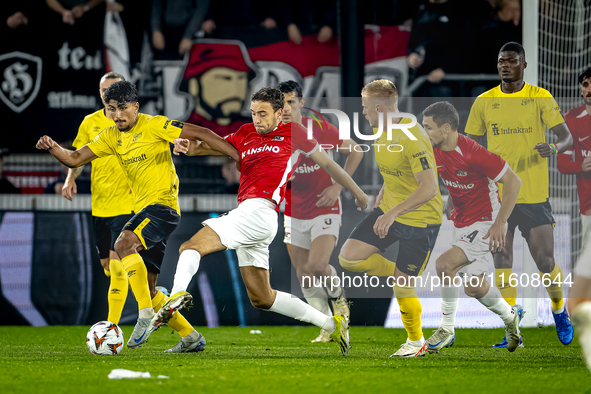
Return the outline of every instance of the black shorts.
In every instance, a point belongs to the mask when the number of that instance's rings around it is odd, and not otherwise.
[[[122,230],[126,223],[131,220],[133,214],[110,217],[97,217],[93,216],[93,224],[96,241],[96,246],[101,260],[109,257],[109,252],[114,250],[114,245]],[[139,253],[145,262],[152,263],[147,265],[148,271],[156,273],[160,272],[158,267],[160,267],[164,256],[165,245],[157,245],[149,250],[143,250]]]
[[[176,228],[180,221],[180,215],[172,208],[159,204],[154,204],[148,206],[134,216],[124,225],[123,230],[128,230],[135,233],[146,250],[145,252],[139,254],[149,256],[143,259],[155,267],[153,267],[147,264],[148,271],[152,272],[159,273],[163,258],[157,259],[160,255],[163,257],[167,241],[170,235]]]
[[[109,258],[109,252],[114,250],[114,244],[126,223],[132,218],[133,214],[128,214],[126,215],[122,215],[111,217],[99,217],[93,216],[92,218],[97,250],[101,259]]]
[[[516,204],[514,209],[507,221],[509,231],[514,234],[516,226],[522,232],[522,236],[528,240],[530,231],[533,228],[547,224],[555,225],[555,221],[552,215],[552,208],[548,201],[547,202],[532,204]]]
[[[410,226],[396,222],[390,227],[387,236],[382,239],[374,232],[373,227],[378,217],[384,214],[380,208],[376,208],[364,218],[350,234],[349,239],[355,239],[366,243],[376,247],[383,253],[390,246],[398,241],[400,241],[398,255],[395,261],[397,268],[404,273],[413,276],[421,275],[427,264],[435,243],[440,227],[440,225],[430,225],[425,228]]]

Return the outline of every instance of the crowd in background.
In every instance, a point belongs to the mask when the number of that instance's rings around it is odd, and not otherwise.
[[[45,4],[28,0],[7,7],[6,25],[13,29],[33,28],[39,18],[50,19],[55,23],[75,24],[82,23],[89,17],[101,17],[99,13],[88,13],[96,7],[119,13],[126,27],[131,52],[140,50],[143,34],[147,33],[156,59],[180,59],[190,49],[193,38],[204,37],[258,41],[263,43],[276,37],[287,38],[295,44],[301,44],[303,35],[317,35],[318,42],[327,42],[337,38],[337,0],[282,2],[266,0],[227,0],[222,2],[206,0],[45,0]],[[408,64],[414,76],[428,75],[432,84],[438,84],[446,73],[467,73],[496,72],[494,60],[499,47],[507,41],[521,42],[521,0],[398,0],[384,1],[370,0],[358,3],[361,11],[359,16],[363,24],[386,25],[405,25],[412,31],[408,45]]]
[[[141,62],[144,50],[155,60],[181,60],[190,49],[194,39],[202,37],[240,40],[248,47],[288,40],[295,45],[301,45],[304,36],[316,36],[318,43],[329,43],[338,39],[338,0],[301,0],[297,2],[288,2],[265,0],[227,0],[223,1],[197,0],[24,0],[17,3],[7,4],[2,12],[5,28],[30,36],[42,25],[49,30],[61,24],[72,25],[87,23],[90,18],[104,18],[106,12],[118,13],[125,26],[132,68]],[[359,17],[364,25],[399,25],[410,31],[407,59],[409,70],[409,82],[426,76],[426,80],[412,95],[422,97],[474,96],[499,83],[495,81],[488,85],[476,82],[466,84],[445,80],[445,74],[496,74],[496,58],[499,48],[508,41],[521,42],[521,0],[394,0],[388,1],[368,0],[358,2],[360,10]],[[2,187],[0,191],[15,191],[9,187]],[[221,192],[235,190],[222,187]],[[0,165],[0,182],[6,181],[2,177]],[[47,192],[53,192],[55,188],[49,187]]]

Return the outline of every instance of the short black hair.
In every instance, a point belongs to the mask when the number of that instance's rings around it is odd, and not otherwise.
[[[524,59],[525,59],[525,51],[523,46],[516,42],[512,41],[504,44],[501,49],[500,48],[499,54],[502,52],[507,52],[511,51],[515,52]]]
[[[450,124],[453,131],[457,131],[459,127],[459,115],[456,109],[452,104],[447,101],[440,101],[432,104],[425,109],[422,113],[424,117],[433,117],[433,120],[437,125],[439,127],[446,123]]]
[[[281,82],[277,87],[281,92],[285,94],[295,92],[296,96],[296,97],[301,98],[303,97],[302,89],[299,83],[296,82],[292,80],[288,80],[290,81]]]
[[[266,102],[270,103],[272,107],[274,112],[280,109],[284,109],[284,98],[283,94],[279,89],[271,87],[263,87],[258,91],[254,93],[251,97],[251,101],[259,101]]]
[[[105,103],[109,103],[111,101],[115,101],[118,103],[134,103],[138,102],[138,93],[135,85],[127,81],[118,81],[110,85],[110,87],[105,91],[104,96]]]
[[[102,79],[106,80],[111,79],[121,79],[122,81],[126,81],[126,78],[122,75],[116,72],[111,71],[103,75]]]
[[[584,72],[579,75],[578,80],[579,84],[582,84],[583,80],[591,77],[591,66],[584,71]]]

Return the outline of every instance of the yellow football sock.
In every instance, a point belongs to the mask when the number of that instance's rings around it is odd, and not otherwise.
[[[191,333],[194,329],[192,325],[188,322],[184,316],[183,316],[177,311],[169,321],[167,325],[179,333],[181,337],[185,337]],[[166,296],[159,290],[156,295],[152,300],[152,305],[156,314],[167,300]]]
[[[395,271],[396,266],[394,262],[388,260],[378,253],[375,253],[365,260],[350,261],[339,256],[339,260],[340,264],[343,268],[353,272],[364,272],[370,275],[382,277],[393,276]]]
[[[419,299],[414,287],[398,286],[394,286],[393,290],[398,301],[401,313],[401,318],[408,334],[409,340],[413,341],[420,340],[423,336],[421,324],[422,307]]]
[[[503,297],[507,302],[511,306],[516,304],[517,292],[517,287],[511,286],[510,282],[516,282],[514,281],[510,281],[510,277],[513,272],[511,267],[507,269],[495,269],[495,284],[501,293]]]
[[[152,308],[152,305],[147,277],[147,270],[143,260],[139,254],[135,253],[121,259],[121,262],[128,276],[129,283],[137,301],[139,309]]]
[[[109,307],[108,320],[118,325],[120,318],[127,296],[128,290],[128,279],[122,263],[118,260],[111,259],[109,265],[111,275],[110,278],[110,285],[108,295],[108,303]]]
[[[553,310],[558,310],[562,308],[563,304],[562,281],[564,280],[561,269],[556,263],[554,269],[549,273],[544,273],[540,272],[542,279],[545,277],[549,277],[551,281],[550,285],[545,287],[551,299],[552,305]],[[541,283],[548,283],[548,278]]]

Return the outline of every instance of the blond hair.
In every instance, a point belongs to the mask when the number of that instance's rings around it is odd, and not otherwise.
[[[397,100],[398,94],[397,88],[393,82],[384,78],[379,80],[375,80],[365,85],[361,92],[361,95],[367,97],[379,98],[386,102],[389,105],[395,104]]]

